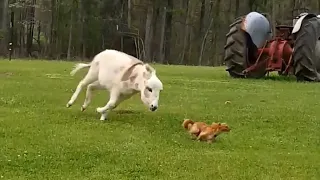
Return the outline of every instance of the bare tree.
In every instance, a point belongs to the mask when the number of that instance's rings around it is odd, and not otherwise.
[[[131,28],[131,23],[132,19],[131,17],[131,13],[132,9],[131,11],[132,7],[131,8],[132,4],[131,0],[128,0],[127,3],[128,3],[127,18],[127,23],[129,28]]]
[[[188,37],[190,37],[190,22],[192,14],[193,8],[192,10],[193,5],[192,1],[188,0],[187,1],[186,15],[185,22],[184,34],[183,43],[183,48],[181,53],[180,64],[184,64],[183,63],[185,59],[185,55],[188,45]]]
[[[67,59],[70,60],[71,58],[71,51],[72,41],[73,31],[72,33],[73,27],[73,9],[71,8],[70,22],[69,33],[68,48],[67,55]]]
[[[0,52],[1,54],[5,53],[6,41],[7,28],[8,12],[8,0],[3,0],[0,4],[0,12],[3,12],[1,13],[0,22]]]
[[[163,63],[165,56],[164,46],[165,36],[166,20],[166,7],[164,7],[162,12],[161,21],[161,30],[160,35],[159,52],[159,59],[160,63]]]
[[[145,47],[146,55],[144,59],[150,61],[152,56],[152,49],[151,45],[153,37],[153,27],[152,29],[153,23],[153,4],[151,3],[149,3],[147,10],[147,16],[145,28],[146,29],[145,34]]]
[[[170,63],[171,48],[171,44],[172,30],[173,29],[172,26],[173,12],[172,14],[173,8],[173,0],[167,0],[167,8],[166,23],[165,44],[165,58],[168,64],[169,63]]]

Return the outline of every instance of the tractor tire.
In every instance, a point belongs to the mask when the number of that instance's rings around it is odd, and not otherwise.
[[[316,82],[320,81],[319,67],[320,65],[320,56],[316,56],[317,48],[317,42],[320,36],[320,22],[317,17],[313,17],[304,20],[299,31],[296,35],[293,54],[292,56],[293,60],[293,64],[294,74],[298,81],[312,81]]]
[[[246,78],[244,77],[253,78],[260,78],[265,76],[266,72],[266,67],[264,66],[260,67],[255,70],[249,73],[245,74],[242,72],[251,65],[253,65],[249,61],[249,57],[255,53],[257,49],[253,43],[248,33],[242,30],[241,27],[242,17],[239,17],[229,26],[230,28],[229,32],[226,35],[226,44],[224,47],[225,52],[224,57],[224,61],[227,68],[226,69],[231,77],[236,78]]]

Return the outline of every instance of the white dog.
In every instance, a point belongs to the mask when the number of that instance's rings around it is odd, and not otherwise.
[[[70,74],[73,75],[79,70],[86,67],[90,67],[88,72],[84,78],[79,83],[71,98],[67,104],[69,108],[76,100],[83,87],[87,86],[87,90],[85,100],[81,108],[82,112],[86,109],[91,101],[92,95],[92,91],[95,89],[107,89],[110,93],[110,97],[108,103],[103,107],[97,108],[97,112],[101,113],[101,117],[100,120],[105,120],[107,117],[107,111],[115,108],[123,101],[130,98],[130,97],[139,92],[141,93],[141,99],[144,104],[148,106],[151,111],[157,111],[160,92],[163,88],[163,84],[156,75],[156,71],[149,64],[145,64],[138,59],[125,53],[119,51],[106,49],[95,56],[91,63],[87,64],[82,63],[78,63],[71,72]]]

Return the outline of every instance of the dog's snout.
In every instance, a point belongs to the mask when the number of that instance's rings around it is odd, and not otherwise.
[[[150,108],[151,111],[153,111],[157,110],[158,107],[157,106],[151,105]]]

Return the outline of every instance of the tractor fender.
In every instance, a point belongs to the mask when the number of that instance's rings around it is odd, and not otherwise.
[[[292,35],[293,34],[297,33],[300,29],[303,21],[305,18],[314,17],[318,17],[318,19],[320,15],[316,16],[318,15],[307,13],[301,13],[298,17],[297,21],[295,18],[293,22],[294,23],[293,26],[294,26],[292,31]]]
[[[245,16],[242,22],[241,29],[249,34],[251,38],[253,43],[258,47],[256,48],[261,48],[264,44],[266,40],[269,40],[272,36],[272,32],[268,19],[263,15],[257,12],[251,12]]]

